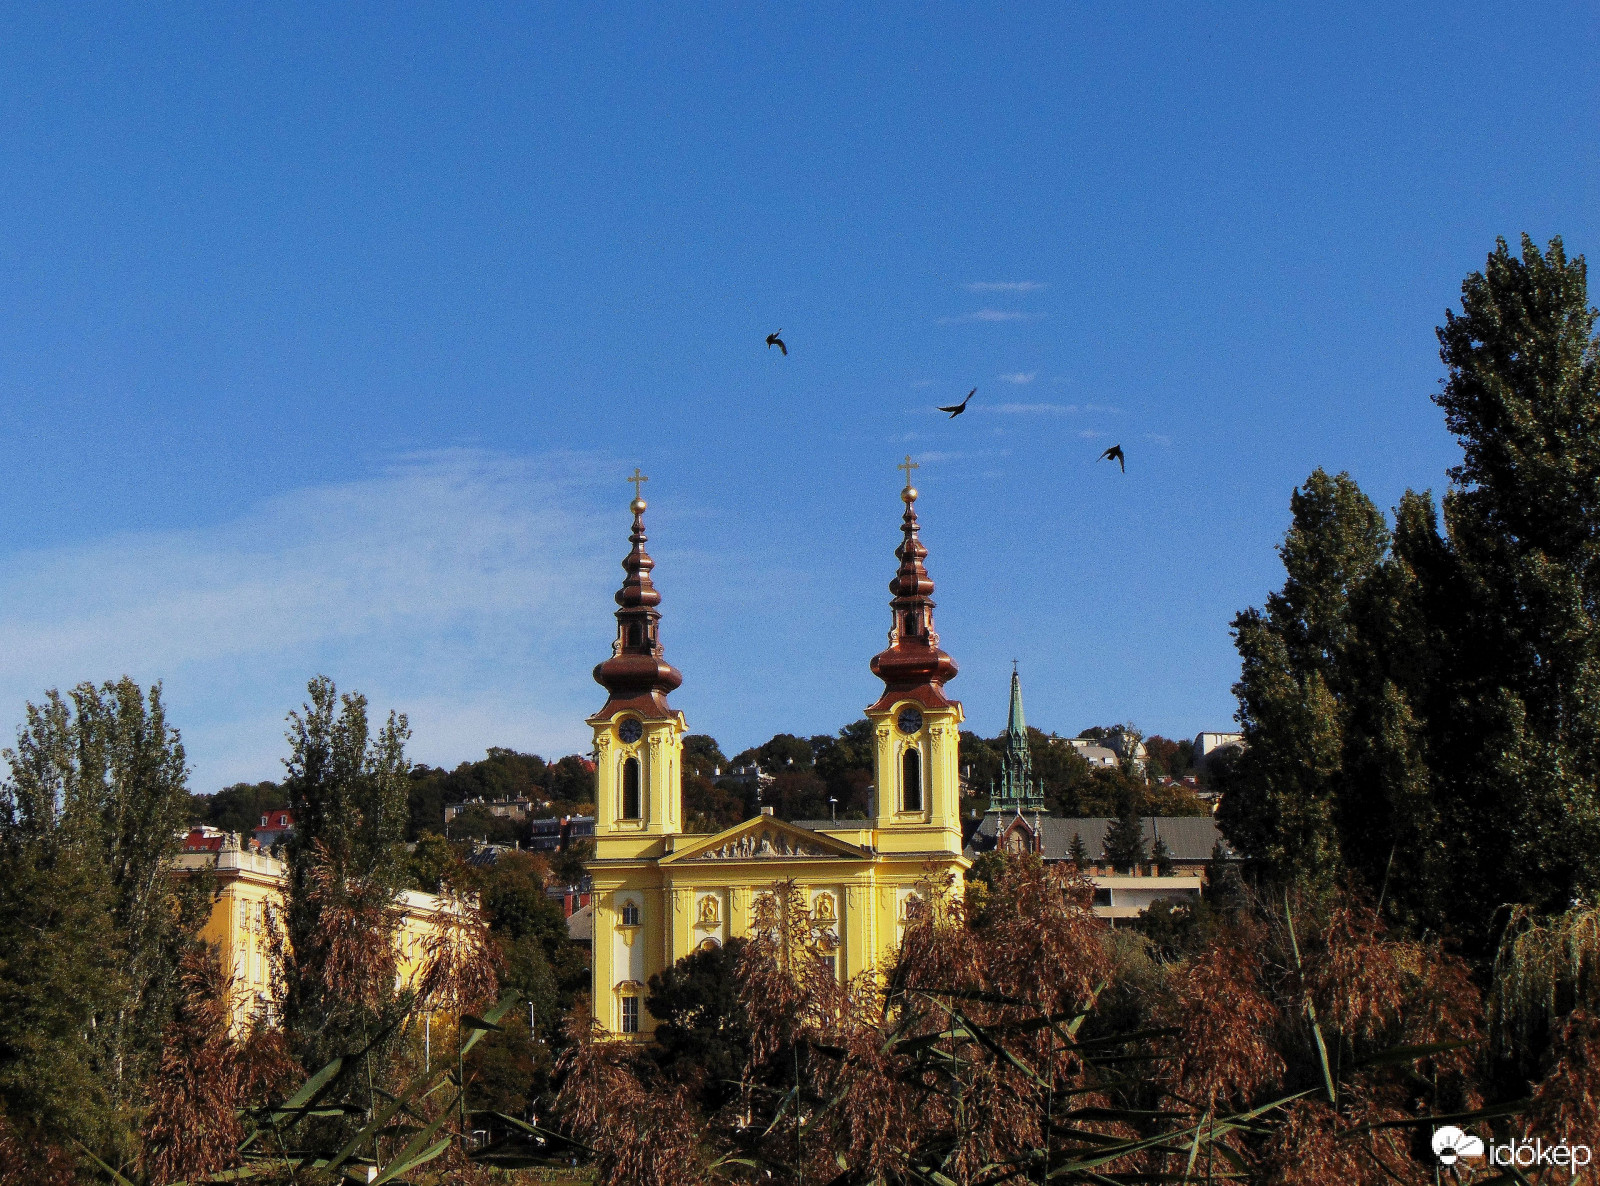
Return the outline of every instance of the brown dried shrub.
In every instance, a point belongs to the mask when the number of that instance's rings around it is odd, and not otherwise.
[[[1271,1040],[1278,1022],[1278,1006],[1267,994],[1259,979],[1258,932],[1236,927],[1172,974],[1170,995],[1156,1005],[1152,1018],[1158,1025],[1179,1030],[1171,1051],[1161,1062],[1159,1072],[1170,1089],[1202,1111],[1246,1106],[1259,1091],[1282,1080],[1287,1066]]]
[[[568,1022],[567,1035],[571,1045],[563,1055],[557,1072],[565,1076],[556,1103],[573,1135],[589,1146],[595,1165],[597,1186],[698,1186],[706,1180],[706,1157],[703,1150],[703,1131],[687,1087],[649,1077],[649,1065],[639,1045],[597,1038],[600,1033],[585,1008],[579,1008]]]
[[[1552,1047],[1553,1066],[1537,1085],[1525,1121],[1526,1135],[1541,1134],[1548,1138],[1591,1139],[1600,1132],[1600,1020],[1583,1008],[1570,1013],[1559,1029]]]
[[[75,1170],[75,1159],[43,1133],[31,1125],[13,1122],[0,1110],[0,1186],[75,1186],[79,1179]]]

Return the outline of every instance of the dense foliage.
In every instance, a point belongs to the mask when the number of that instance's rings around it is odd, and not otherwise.
[[[1246,610],[1233,623],[1243,664],[1238,691],[1248,746],[1229,778],[1220,820],[1234,842],[1257,859],[1265,877],[1330,886],[1351,875],[1394,917],[1455,936],[1480,958],[1491,951],[1513,903],[1547,914],[1600,893],[1600,435],[1600,358],[1582,258],[1568,260],[1558,239],[1544,252],[1525,239],[1520,259],[1503,244],[1463,286],[1462,311],[1438,331],[1448,377],[1436,398],[1464,449],[1440,518],[1429,494],[1406,492],[1390,525],[1349,476],[1315,472],[1291,499],[1292,525],[1280,551],[1289,579],[1261,610]]]

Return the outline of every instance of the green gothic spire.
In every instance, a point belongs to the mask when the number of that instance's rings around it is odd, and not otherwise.
[[[1043,810],[1042,789],[1032,776],[1031,756],[1024,716],[1019,676],[1014,661],[1007,726],[1003,736],[1001,752],[1001,778],[998,788],[991,790],[989,811],[995,813],[1038,812]]]

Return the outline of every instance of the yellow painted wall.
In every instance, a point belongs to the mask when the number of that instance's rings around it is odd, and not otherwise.
[[[178,859],[176,867],[179,873],[209,872],[216,882],[216,898],[199,936],[217,948],[224,967],[233,976],[233,1025],[243,1029],[260,1013],[273,1022],[268,1005],[271,999],[270,941],[266,930],[271,912],[282,911],[283,864],[267,854],[234,849],[214,855],[186,854]],[[410,984],[420,974],[434,918],[447,906],[437,896],[405,890],[400,901],[402,920],[396,940],[399,983]]]
[[[959,881],[968,864],[961,854],[958,765],[959,703],[937,711],[921,707],[922,727],[906,735],[896,723],[908,700],[869,714],[875,728],[876,803],[872,820],[847,822],[813,833],[764,816],[748,820],[713,837],[681,834],[681,741],[686,729],[681,714],[657,721],[640,720],[641,740],[625,744],[618,733],[629,712],[591,719],[599,762],[596,849],[589,870],[594,888],[593,1007],[596,1020],[614,1035],[622,1032],[624,1000],[639,999],[639,1039],[647,1038],[656,1023],[642,1006],[648,980],[710,939],[720,944],[748,933],[757,896],[775,883],[792,879],[806,894],[816,920],[825,895],[834,914],[839,974],[844,978],[881,971],[892,962],[903,929],[906,904],[917,882],[933,871],[953,873]],[[643,750],[649,753],[650,769],[642,821],[619,820],[621,760]],[[925,783],[921,810],[902,810],[901,761],[906,747],[918,748]],[[779,846],[820,851],[790,855],[739,855],[742,841],[755,848],[763,835]],[[734,855],[713,859],[704,855],[720,849]]]

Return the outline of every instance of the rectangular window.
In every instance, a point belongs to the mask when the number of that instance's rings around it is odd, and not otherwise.
[[[630,996],[621,999],[621,1032],[629,1034],[637,1033],[639,1029],[639,998]]]
[[[834,954],[828,954],[823,958],[826,968],[836,981],[838,977],[838,957]]]
[[[637,926],[640,922],[640,912],[637,903],[627,902],[621,906],[621,925],[628,926]]]

